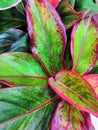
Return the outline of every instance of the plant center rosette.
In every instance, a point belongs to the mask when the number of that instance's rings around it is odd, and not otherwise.
[[[73,27],[71,31],[71,41],[68,41],[70,48],[70,52],[67,53],[67,58],[71,53],[71,58],[69,60],[65,60],[65,55],[67,51],[67,45],[66,47],[67,39],[65,27],[62,22],[60,17],[55,8],[46,0],[28,0],[26,7],[27,23],[28,31],[30,38],[30,46],[32,54],[20,52],[12,53],[6,53],[0,55],[0,82],[4,84],[9,86],[9,88],[3,89],[0,90],[0,99],[1,103],[0,114],[1,114],[0,121],[1,128],[3,129],[11,126],[12,129],[15,126],[17,129],[21,123],[27,124],[29,125],[22,125],[21,128],[24,129],[24,128],[36,130],[38,129],[47,130],[70,130],[94,130],[90,117],[90,113],[97,117],[98,117],[98,74],[93,74],[93,68],[97,67],[98,51],[98,13],[93,14],[86,16],[87,11],[81,13],[82,20],[79,19],[72,23]],[[67,69],[66,66],[70,65],[71,60],[72,65],[72,69]],[[78,15],[75,11],[71,10],[71,13]],[[4,114],[4,111],[8,111],[9,112]],[[69,8],[68,0],[67,3]]]

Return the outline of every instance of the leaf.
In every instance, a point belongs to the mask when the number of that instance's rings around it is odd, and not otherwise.
[[[6,89],[1,89],[0,92],[0,126],[0,130],[6,130],[10,129],[11,130],[15,129],[22,130],[31,130],[32,127],[32,130],[48,130],[46,129],[50,126],[49,125],[51,118],[53,112],[57,103],[57,98],[52,91],[51,91],[45,87],[35,86],[33,87],[22,87]],[[8,96],[9,94],[9,98]],[[39,118],[36,118],[37,117]]]
[[[91,122],[90,115],[88,113],[84,112],[83,112],[72,106],[66,102],[65,101],[61,101],[58,105],[54,115],[52,119],[51,126],[51,130],[94,130],[93,127],[92,123]]]
[[[83,12],[76,12],[73,7],[75,3],[75,0],[62,0],[62,1],[59,6],[58,9],[58,11],[66,28],[67,29],[74,25],[76,23],[85,16],[88,12],[88,10]]]
[[[98,98],[98,74],[91,74],[83,76],[85,79],[86,80],[89,82],[95,91]]]
[[[17,4],[21,2],[21,0],[0,0],[0,10],[5,10],[17,5]]]
[[[92,1],[94,0],[76,0],[75,7],[76,5],[76,10],[82,12],[80,11],[90,10],[89,13],[90,14],[97,12],[98,12],[98,5],[97,5]]]
[[[1,32],[8,30],[6,29],[23,27],[23,29],[25,29],[26,23],[26,18],[24,9],[22,5],[23,4],[21,4],[17,5],[17,6],[7,10],[1,11],[0,12],[0,33],[3,33]]]
[[[57,94],[63,99],[65,100],[72,105],[81,110],[85,111],[89,113],[91,113],[98,117],[98,98],[94,90],[88,82],[80,75],[76,73],[71,71],[63,70],[64,71],[60,71],[55,77],[56,78],[49,78],[49,82],[48,80],[50,86],[56,93]]]
[[[53,7],[57,8],[57,7],[61,1],[62,0],[49,0],[49,1]]]
[[[28,0],[27,7],[26,6],[27,17],[28,29],[31,40],[31,49],[34,56],[38,59],[49,75],[52,75],[62,69],[64,65],[63,66],[64,58],[63,60],[64,51],[65,47],[66,37],[65,29],[57,13],[53,7],[47,2],[47,0],[42,1],[34,0]]]
[[[20,52],[18,51],[24,51],[24,52],[29,50],[28,41],[29,43],[28,36],[25,32],[24,32],[20,30],[16,29],[11,29],[4,32],[5,33],[0,34],[0,53],[9,52],[14,52],[12,51],[16,52],[14,51],[18,52],[16,51]]]
[[[7,86],[7,84],[11,86],[21,86],[19,85],[23,86],[27,85],[28,86],[38,85],[45,86],[47,85],[47,75],[44,71],[39,62],[31,55],[27,53],[11,53],[7,54],[4,54],[0,55],[0,77],[1,83],[5,83]],[[10,85],[9,83],[10,81]]]
[[[98,74],[98,60],[95,65],[91,71],[89,72],[92,74]]]
[[[73,70],[76,71],[81,74],[85,74],[89,72],[94,66],[96,63],[98,55],[98,26],[97,27],[98,21],[97,22],[98,17],[98,13],[91,15],[86,19],[84,19],[77,24],[75,25],[74,26],[71,36],[71,53],[73,60]]]

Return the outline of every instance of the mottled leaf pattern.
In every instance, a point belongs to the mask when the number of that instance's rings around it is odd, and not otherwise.
[[[26,7],[27,17],[28,29],[31,40],[31,49],[33,53],[33,54],[41,63],[49,75],[53,75],[54,74],[60,70],[63,69],[63,57],[65,45],[66,39],[65,29],[56,11],[47,1],[47,0],[40,1],[36,0],[28,0],[27,9]]]
[[[65,101],[61,101],[58,105],[54,115],[52,119],[51,126],[51,130],[93,130],[93,126],[91,122],[90,115],[88,113],[80,111],[80,110],[72,106],[66,102]]]
[[[64,71],[59,72],[55,77],[56,78],[49,78],[49,82],[50,86],[60,97],[68,102],[79,109],[93,114],[98,117],[98,99],[96,94],[94,90],[90,85],[83,77],[76,73],[75,72],[63,70]]]
[[[98,13],[97,13],[95,14],[94,14],[90,16],[86,19],[84,19],[79,23],[75,25],[74,26],[71,37],[71,52],[73,60],[73,70],[79,72],[77,73],[83,74],[87,73],[93,68],[96,63],[98,56],[98,25],[97,27],[98,23]]]
[[[18,86],[23,86],[28,85],[26,86],[39,85],[45,86],[47,85],[47,81],[46,79],[47,75],[44,71],[39,62],[31,55],[27,53],[20,53],[16,52],[18,53],[14,53],[4,54],[0,55],[0,78],[1,82],[7,84],[7,83],[8,82],[12,83],[9,85]],[[5,81],[6,81],[6,82],[2,82]]]

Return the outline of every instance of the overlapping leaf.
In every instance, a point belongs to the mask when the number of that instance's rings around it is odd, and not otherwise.
[[[51,126],[51,130],[93,130],[91,129],[95,130],[93,128],[93,126],[91,122],[90,115],[88,113],[84,112],[84,113],[78,109],[72,106],[66,102],[65,101],[61,101],[58,105],[54,115],[52,119]]]
[[[64,51],[66,39],[65,29],[55,9],[49,4],[47,0],[40,1],[34,0],[28,0],[27,9],[26,7],[27,17],[28,29],[31,40],[31,49],[33,53],[33,54],[41,63],[42,64],[49,75],[52,75],[57,72],[63,68],[63,64],[62,62],[64,61],[63,58]]]
[[[1,80],[0,82],[10,85],[17,86],[23,86],[25,85],[30,86],[37,85],[46,86],[47,84],[47,75],[44,71],[40,64],[32,55],[24,53],[10,53],[8,54],[4,54],[0,55],[0,80]],[[10,84],[6,83],[9,82],[10,82]]]
[[[95,91],[97,96],[98,96],[98,74],[88,74],[90,75],[85,75],[84,77],[91,85]]]
[[[76,10],[81,12],[82,11],[88,10],[89,8],[89,14],[91,14],[97,12],[98,12],[98,5],[97,5],[92,1],[94,0],[76,0],[76,5],[75,3],[76,7]]]
[[[93,68],[96,63],[98,56],[98,25],[97,27],[98,23],[98,13],[91,15],[86,19],[84,19],[74,26],[71,37],[71,52],[73,60],[73,70],[79,72],[77,73],[83,74],[87,73]]]
[[[74,7],[75,1],[76,0],[62,0],[62,1],[59,6],[58,9],[58,11],[60,15],[62,18],[62,20],[67,30],[69,28],[81,19],[88,13],[88,11],[80,12],[76,12],[73,7]]]
[[[0,0],[0,10],[3,10],[8,9],[14,6],[15,6],[20,2],[22,1],[20,0]]]
[[[25,52],[29,50],[29,48],[28,44],[29,46],[28,42],[29,44],[28,35],[26,33],[20,30],[16,29],[11,29],[4,32],[5,33],[0,34],[0,53],[18,51],[18,52],[21,51]]]
[[[25,30],[25,27],[23,26],[26,26],[26,18],[24,9],[22,5],[23,4],[21,4],[17,5],[17,6],[7,10],[1,11],[0,12],[0,33],[8,29],[13,28],[20,27],[24,27]]]
[[[55,107],[57,98],[55,96],[53,92],[49,90],[45,87],[41,87],[36,86],[32,87],[22,87],[7,89],[1,89],[0,92],[0,126],[0,130],[6,130],[10,129],[11,130],[15,129],[22,130],[22,129],[27,130],[27,129],[30,130],[36,130],[40,129],[47,130],[49,126],[50,121],[52,114],[53,111]],[[35,118],[38,117],[40,118]]]
[[[98,117],[98,99],[96,94],[94,90],[86,80],[84,80],[84,78],[78,74],[74,72],[70,71],[69,71],[64,70],[60,72],[54,77],[56,78],[50,78],[49,81],[50,87],[62,98],[71,104],[79,109],[93,114]]]

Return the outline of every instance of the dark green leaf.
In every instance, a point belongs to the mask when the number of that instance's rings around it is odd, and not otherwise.
[[[76,7],[75,7],[77,11],[81,11],[90,10],[89,13],[90,14],[97,12],[98,12],[98,5],[97,5],[92,1],[94,0],[76,0]]]
[[[24,52],[29,51],[29,45],[28,47],[29,40],[28,35],[24,32],[20,30],[16,29],[11,29],[4,32],[5,33],[0,34],[0,53],[7,52],[14,52],[16,51],[21,52],[19,51]]]
[[[59,6],[58,9],[58,11],[66,28],[67,29],[74,25],[74,24],[84,17],[88,12],[89,11],[80,12],[76,12],[72,6],[74,6],[75,1],[71,0],[62,0],[62,1]]]
[[[0,124],[0,130],[17,130],[15,129],[22,130],[47,130],[47,129],[49,126],[50,121],[53,111],[55,107],[57,98],[55,96],[53,92],[44,87],[40,87],[36,86],[34,87],[22,87],[16,88],[4,89],[0,90]]]
[[[20,3],[19,5],[13,8],[7,10],[1,11],[0,12],[0,34],[3,30],[4,31],[11,28],[21,27],[22,26],[26,26],[26,22],[24,9],[22,5]]]

